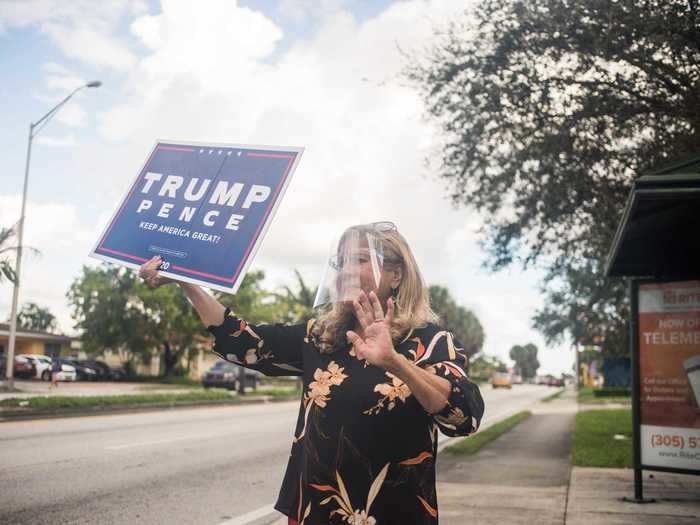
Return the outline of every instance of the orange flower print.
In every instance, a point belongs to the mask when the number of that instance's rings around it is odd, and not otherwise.
[[[335,362],[331,362],[328,367],[328,372],[330,375],[330,384],[337,386],[341,384],[348,376],[343,373],[344,368],[340,367]]]
[[[325,371],[318,367],[314,373],[314,380],[309,384],[308,391],[304,397],[304,404],[306,408],[304,426],[299,436],[295,436],[295,442],[302,438],[305,432],[306,423],[311,409],[314,406],[322,408],[326,407],[327,403],[331,399],[330,394],[331,386],[339,386],[348,376],[343,373],[344,368],[339,366],[332,360]]]
[[[379,393],[383,396],[374,407],[362,412],[367,415],[376,415],[386,406],[387,410],[392,410],[396,405],[397,401],[405,402],[407,398],[411,396],[411,392],[408,386],[402,380],[387,371],[386,375],[391,379],[391,383],[380,383],[375,386],[374,391]]]

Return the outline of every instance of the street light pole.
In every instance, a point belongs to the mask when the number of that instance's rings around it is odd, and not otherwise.
[[[15,264],[15,274],[10,321],[10,328],[6,366],[6,386],[10,391],[14,386],[14,358],[16,338],[17,318],[17,311],[21,273],[21,264],[23,248],[23,239],[29,172],[33,139],[58,111],[63,105],[79,91],[85,87],[94,88],[101,86],[101,81],[92,81],[77,88],[55,106],[35,123],[30,123],[29,129],[27,153],[25,169],[21,210],[17,233],[18,241]]]

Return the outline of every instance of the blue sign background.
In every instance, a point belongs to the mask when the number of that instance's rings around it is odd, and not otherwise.
[[[162,255],[166,274],[219,289],[235,292],[249,261],[256,249],[303,150],[296,148],[274,148],[158,143],[92,253],[96,257],[132,266],[141,264],[155,255]],[[221,181],[227,182],[230,190],[235,182],[243,185],[233,206],[209,201]],[[182,177],[182,185],[176,189],[174,198],[166,192],[160,196],[161,189],[168,176]],[[263,196],[256,194],[259,201],[250,203],[248,208],[243,207],[254,185],[269,187],[269,194],[263,202]],[[185,191],[192,182],[191,197],[199,193],[205,180],[210,181],[202,197],[195,201],[184,199]],[[242,215],[236,230],[226,228],[232,214]],[[214,223],[211,227],[204,224],[205,215],[212,210],[220,213],[208,219]],[[149,172],[161,174],[161,178],[150,183],[145,176]],[[186,207],[197,208],[189,219],[181,214]],[[168,218],[157,216],[164,203],[173,207],[163,212]],[[144,200],[152,204],[145,210]]]

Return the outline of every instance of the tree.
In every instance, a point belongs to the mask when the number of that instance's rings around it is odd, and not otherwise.
[[[697,153],[700,142],[700,114],[697,110],[700,87],[700,35],[696,2],[682,0],[614,1],[606,0],[483,0],[464,22],[453,23],[425,59],[418,58],[407,74],[420,85],[430,115],[445,131],[437,167],[455,203],[473,206],[484,218],[483,241],[489,254],[487,265],[496,270],[515,262],[528,266],[538,262],[549,271],[543,286],[550,299],[563,290],[569,301],[540,313],[536,326],[556,324],[570,336],[589,329],[576,313],[583,305],[594,310],[610,341],[623,341],[626,328],[617,318],[628,306],[617,285],[599,277],[600,272],[634,176],[659,163]]]
[[[72,284],[67,294],[85,351],[89,354],[98,354],[107,349],[126,352],[128,364],[138,357],[143,361],[150,359],[165,341],[169,343],[176,357],[189,350],[198,335],[203,336],[205,330],[182,293],[174,286],[166,286],[153,290],[140,280],[133,271],[112,265],[104,264],[96,268],[84,266],[81,275]]]
[[[472,356],[480,351],[484,345],[485,336],[482,325],[477,317],[472,311],[457,304],[451,296],[446,288],[436,285],[432,285],[429,290],[431,306],[441,319],[443,326],[450,330],[462,344],[467,354]]]
[[[14,283],[16,278],[15,272],[11,262],[7,255],[11,251],[16,251],[16,246],[9,246],[9,242],[15,233],[13,228],[0,228],[0,282],[2,282],[3,278],[8,280],[9,282]]]
[[[48,308],[40,306],[32,302],[24,304],[17,315],[17,323],[22,329],[49,332],[54,332],[57,328],[57,322],[55,317]]]
[[[207,332],[186,297],[176,285],[169,285],[154,289],[149,288],[134,272],[125,268],[107,264],[94,268],[84,266],[81,274],[72,284],[67,294],[85,351],[90,354],[98,354],[107,349],[126,352],[128,363],[138,358],[145,362],[161,351],[168,354],[171,364],[180,362],[184,356],[190,362],[197,353],[191,351],[207,340]],[[274,322],[284,317],[272,294],[264,290],[261,285],[264,275],[260,270],[247,273],[236,295],[215,293],[219,300],[242,317],[260,322]],[[170,364],[165,371],[172,370]]]
[[[469,372],[470,376],[486,380],[490,378],[496,372],[506,372],[507,368],[506,364],[496,356],[484,355],[479,355],[470,360]]]
[[[527,379],[535,377],[540,364],[537,358],[538,348],[534,344],[530,343],[524,346],[516,345],[511,348],[509,352],[509,356],[513,360],[520,371],[520,375],[525,379]]]
[[[311,288],[306,284],[298,270],[294,270],[297,282],[297,286],[295,290],[288,286],[283,286],[284,293],[276,295],[278,299],[288,311],[287,316],[289,322],[296,323],[314,317],[314,312],[313,308],[317,290],[316,288]]]

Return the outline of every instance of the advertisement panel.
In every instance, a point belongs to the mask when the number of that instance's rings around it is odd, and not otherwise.
[[[641,462],[643,466],[679,469],[700,472],[700,280],[668,283],[640,284],[639,289],[640,426]]]
[[[94,257],[135,268],[155,255],[160,255],[164,261],[161,268],[166,276],[231,293],[235,293],[268,227],[301,156],[302,148],[163,142],[157,142],[153,150],[91,253]]]

